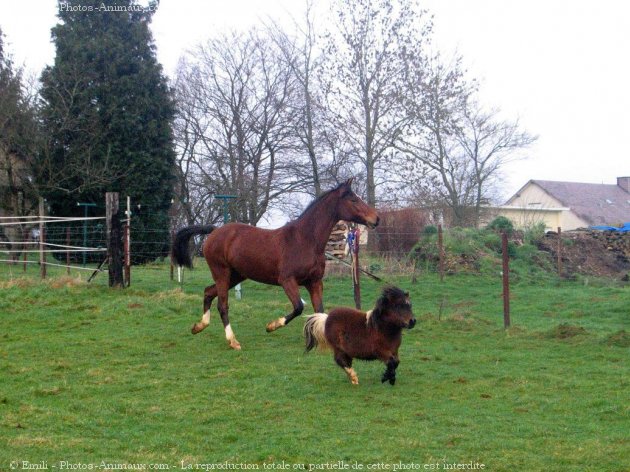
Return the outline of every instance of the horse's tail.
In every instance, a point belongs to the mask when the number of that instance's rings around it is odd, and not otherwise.
[[[172,245],[172,255],[177,265],[192,268],[192,259],[189,253],[189,242],[191,237],[195,235],[208,234],[212,232],[215,228],[213,225],[194,225],[180,229],[176,234],[175,238]]]
[[[309,316],[304,327],[305,346],[306,352],[311,351],[313,348],[318,347],[323,350],[329,346],[325,336],[325,326],[328,315],[324,313],[316,313]]]

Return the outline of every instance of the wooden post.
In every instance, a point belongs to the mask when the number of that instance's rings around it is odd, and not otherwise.
[[[563,270],[562,259],[562,234],[561,227],[558,227],[557,230],[558,243],[557,244],[557,265],[558,277],[562,277]]]
[[[28,251],[26,250],[29,246],[30,245],[25,245],[23,253],[23,271],[25,272],[27,271],[27,267]],[[23,231],[23,239],[24,241],[28,241],[29,234],[29,230],[25,228]]]
[[[443,282],[444,274],[444,268],[445,258],[443,242],[443,235],[442,226],[440,223],[438,226],[438,240],[439,262],[439,270],[440,282]]]
[[[127,222],[124,227],[123,255],[124,265],[123,270],[124,274],[124,286],[129,287],[130,285],[130,245],[129,236],[130,228]]]
[[[119,195],[115,192],[106,192],[106,209],[108,262],[109,284],[110,287],[124,287],[123,272],[123,259],[121,225],[119,215]]]
[[[510,298],[509,289],[509,265],[508,242],[508,237],[505,231],[502,235],[502,249],[503,271],[503,301],[504,323],[504,328],[509,328],[511,323],[510,322],[510,303],[509,296]]]
[[[125,286],[129,288],[131,280],[131,276],[130,249],[130,223],[131,219],[130,198],[131,197],[127,196],[127,204],[126,217],[127,215],[126,223],[124,229],[124,276]]]
[[[67,248],[66,255],[67,275],[70,275],[70,255],[69,248]],[[66,245],[70,247],[71,240],[70,231],[70,227],[66,227]]]
[[[175,232],[173,228],[171,231],[171,243],[170,264],[170,280],[173,281],[174,279],[174,264],[173,249],[173,245],[175,237]]]
[[[354,233],[353,243],[354,247],[350,249],[353,251],[353,288],[355,304],[355,307],[360,310],[361,308],[360,276],[359,257],[359,244],[360,232],[358,228],[353,231]]]
[[[44,200],[41,196],[39,199],[39,221],[40,219],[39,228],[39,251],[40,273],[42,279],[46,278],[46,255],[44,250],[45,248],[45,225],[43,220],[45,213],[45,209]]]

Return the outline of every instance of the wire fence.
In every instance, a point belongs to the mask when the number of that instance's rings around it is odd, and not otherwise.
[[[96,269],[74,264],[79,257],[83,257],[85,262],[88,254],[99,254],[102,259],[107,251],[106,246],[98,243],[104,241],[102,227],[103,217],[93,217],[83,218],[34,215],[30,216],[0,217],[0,228],[3,237],[0,243],[0,262],[14,265],[21,264],[25,273],[30,265],[38,265],[40,274],[45,275],[45,267],[61,267],[69,270],[92,271]],[[79,235],[83,236],[83,245],[76,244]],[[14,238],[9,239],[5,233],[10,232]],[[83,224],[83,229],[77,226]],[[88,242],[93,245],[88,246]]]
[[[403,228],[379,234],[370,231],[367,245],[362,245],[360,251],[360,269],[380,277],[399,276],[420,277],[427,274],[446,276],[463,273],[485,275],[499,278],[503,275],[502,260],[501,234],[462,228],[445,229],[444,240],[440,241],[437,232],[416,231]],[[23,236],[9,240],[0,240],[0,263],[13,264],[23,263],[23,270],[42,263],[37,256],[43,252],[48,256],[44,265],[82,271],[92,271],[107,258],[107,244],[106,223],[104,217],[74,218],[48,217],[31,217],[0,217],[0,236],[6,228],[17,228],[14,234]],[[565,234],[560,231],[554,240],[547,239],[549,245],[553,245],[554,253],[545,253],[526,241],[522,233],[516,232],[509,237],[508,252],[513,261],[510,271],[516,281],[530,281],[540,283],[552,283],[554,277],[570,277],[571,273],[563,247]],[[143,226],[142,222],[132,217],[130,221],[129,253],[132,265],[137,265],[137,260],[143,261],[144,270],[163,271],[165,279],[173,279],[174,268],[170,267],[170,247],[175,228],[156,229]],[[334,261],[328,264],[327,273],[331,275],[353,276],[348,265]],[[41,245],[37,230],[42,223],[45,228],[45,242]],[[200,256],[200,243],[203,238],[198,238],[195,255]],[[145,216],[158,216],[145,208]],[[351,262],[350,257],[346,255],[345,262]]]

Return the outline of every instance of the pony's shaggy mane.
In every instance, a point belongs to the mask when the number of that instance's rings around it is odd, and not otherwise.
[[[406,298],[407,294],[399,288],[391,285],[384,287],[381,296],[377,300],[374,308],[366,313],[366,323],[370,326],[376,326],[380,322],[383,310],[388,303],[389,300],[400,298]]]

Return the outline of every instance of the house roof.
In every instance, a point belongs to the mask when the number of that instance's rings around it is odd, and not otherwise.
[[[530,180],[526,186],[530,184],[536,185],[570,209],[580,218],[592,225],[608,224],[613,225],[630,221],[630,194],[617,185],[584,183],[538,180]],[[518,195],[525,187],[517,192]]]

